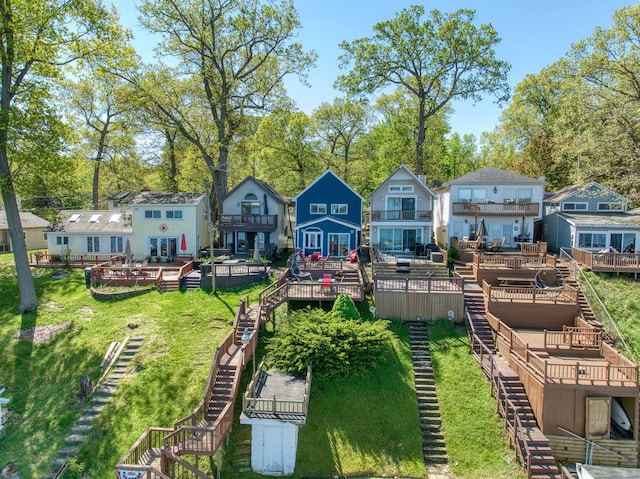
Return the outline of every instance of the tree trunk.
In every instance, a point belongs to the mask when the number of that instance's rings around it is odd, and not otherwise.
[[[92,189],[92,206],[93,210],[99,210],[99,181],[101,161],[100,158],[96,158],[94,163],[94,169]]]
[[[416,143],[416,174],[421,176],[424,172],[423,165],[424,153],[423,155],[426,128],[425,109],[425,101],[424,94],[419,95],[418,129]]]
[[[16,198],[13,192],[13,187],[11,177],[6,175],[3,170],[2,175],[2,184],[3,182],[2,194],[8,225],[18,282],[20,298],[20,305],[19,310],[20,314],[35,312],[38,305],[37,297],[27,255],[27,251],[20,219]],[[0,147],[0,165],[6,158],[6,152]]]

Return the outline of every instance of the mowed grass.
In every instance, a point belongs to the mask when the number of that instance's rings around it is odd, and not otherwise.
[[[77,397],[80,376],[89,374],[94,382],[101,376],[100,363],[110,343],[128,336],[145,336],[144,344],[132,367],[137,373],[122,381],[111,404],[103,411],[79,457],[81,468],[89,468],[92,478],[113,478],[115,463],[149,426],[169,427],[178,419],[186,415],[201,398],[216,347],[231,328],[236,307],[242,295],[249,293],[252,301],[257,301],[257,293],[264,285],[243,291],[218,291],[215,296],[202,291],[165,293],[152,292],[133,298],[111,302],[101,302],[92,298],[85,285],[83,271],[76,270],[66,279],[52,279],[50,269],[33,270],[40,306],[37,315],[18,315],[18,289],[11,255],[0,255],[0,384],[6,387],[5,396],[9,397],[7,425],[0,435],[0,465],[10,461],[17,461],[22,479],[42,477],[50,471],[50,465],[87,403]],[[35,326],[58,325],[70,323],[48,341],[40,343],[14,338],[18,332]]]
[[[459,478],[480,479],[511,479],[524,477],[513,450],[508,448],[502,420],[496,411],[496,400],[491,396],[490,385],[470,351],[466,330],[454,327],[446,321],[436,323],[429,328],[430,350],[436,383],[436,388],[451,471]]]

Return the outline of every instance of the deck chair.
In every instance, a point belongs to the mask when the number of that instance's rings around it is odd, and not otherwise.
[[[330,293],[332,288],[332,279],[331,274],[323,274],[322,283],[322,291],[326,294]]]
[[[497,252],[499,247],[500,240],[496,238],[497,239],[493,239],[492,244],[487,247],[487,251],[492,252]]]
[[[294,279],[299,281],[306,280],[312,280],[312,276],[310,272],[304,271],[306,272],[302,272],[296,262],[292,262],[291,265],[291,272]]]

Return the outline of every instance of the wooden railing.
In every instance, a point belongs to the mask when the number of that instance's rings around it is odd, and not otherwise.
[[[553,303],[555,304],[560,303],[577,304],[578,300],[578,291],[570,285],[566,285],[561,289],[546,289],[526,287],[505,287],[493,286],[483,280],[482,290],[489,301],[528,302],[534,303],[538,302]]]
[[[142,464],[143,460],[149,453],[149,451],[154,450],[160,451],[163,447],[163,438],[174,429],[166,428],[157,428],[153,427],[147,429],[123,457],[116,466],[118,470],[135,471],[146,471],[149,478],[163,478],[170,477],[165,475],[159,470],[155,469],[148,465]]]
[[[222,229],[237,228],[257,228],[261,230],[272,230],[276,228],[278,215],[260,214],[220,214],[218,217],[218,227]]]
[[[374,287],[375,291],[395,291],[406,292],[410,291],[433,292],[445,292],[464,293],[464,278],[460,277],[440,277],[436,276],[422,277],[412,277],[408,276],[404,277],[390,276],[374,275]]]
[[[451,247],[461,252],[470,252],[477,253],[480,249],[482,243],[478,240],[470,241],[466,241],[462,240],[452,237],[450,241],[451,241]]]
[[[554,256],[527,256],[505,255],[492,255],[478,254],[473,256],[473,263],[477,268],[484,269],[489,269],[504,268],[515,269],[524,268],[541,269],[549,267],[555,267],[557,258]]]
[[[572,255],[573,259],[587,268],[593,271],[610,272],[625,272],[636,273],[640,272],[640,253],[618,253],[614,252],[598,253],[578,248],[572,248]]]
[[[60,254],[44,252],[38,252],[34,253],[29,253],[29,262],[37,266],[48,265],[67,265],[78,267],[90,266],[108,262],[112,263],[116,261],[123,261],[124,256],[120,254]]]
[[[240,263],[212,263],[215,270],[216,277],[235,276],[263,275],[266,276],[268,272],[268,268],[270,267],[270,263],[262,262],[244,262]]]
[[[539,203],[489,203],[467,202],[452,202],[452,213],[456,215],[477,216],[505,216],[510,217],[535,216],[539,216]]]
[[[311,366],[308,367],[305,382],[304,394],[302,400],[280,399],[276,396],[269,398],[260,398],[256,393],[261,372],[264,366],[264,358],[260,364],[257,372],[252,379],[243,397],[242,409],[246,415],[250,417],[255,414],[267,414],[295,416],[306,418],[310,394],[311,378]]]
[[[405,221],[428,222],[432,221],[432,210],[375,210],[371,212],[370,220],[371,222],[380,221]]]
[[[547,246],[548,246],[546,242],[537,242],[531,243],[523,242],[520,243],[521,249],[521,254],[525,256],[543,256],[547,254]]]
[[[618,384],[629,381],[638,384],[638,367],[606,343],[601,343],[601,355],[608,364],[594,364],[588,360],[571,362],[563,361],[556,362],[552,359],[543,359],[535,352],[529,349],[528,344],[514,331],[498,319],[499,325],[496,332],[508,347],[513,358],[528,366],[527,370],[531,372],[542,382],[557,382],[563,384],[578,384],[586,381],[592,384],[602,382],[608,386],[614,383]]]
[[[545,349],[558,349],[562,347],[570,349],[594,349],[599,350],[602,343],[602,333],[589,328],[570,328],[565,326],[564,331],[552,331],[544,330],[544,345]]]

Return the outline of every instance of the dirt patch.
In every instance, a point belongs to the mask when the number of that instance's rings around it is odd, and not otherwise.
[[[40,343],[48,341],[60,331],[68,328],[71,324],[70,320],[63,323],[54,325],[37,326],[16,332],[13,337],[16,339],[30,340],[35,343]]]
[[[63,309],[63,307],[53,301],[43,302],[39,307],[40,309],[46,311],[59,311]]]
[[[91,307],[87,306],[82,306],[76,310],[77,313],[81,315],[84,319],[89,319],[95,312]]]

